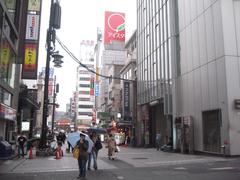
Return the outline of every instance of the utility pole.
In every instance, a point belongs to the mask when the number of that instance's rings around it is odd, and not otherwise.
[[[47,127],[48,107],[49,103],[48,94],[49,74],[50,64],[51,56],[55,58],[59,58],[55,61],[59,62],[59,59],[60,59],[61,61],[62,56],[60,57],[59,56],[55,51],[54,53],[55,47],[55,40],[56,34],[55,29],[60,29],[61,15],[61,8],[58,1],[58,0],[55,3],[54,0],[51,0],[50,10],[50,14],[49,27],[47,31],[47,41],[46,39],[47,47],[47,55],[45,71],[45,75],[44,92],[43,112],[42,123],[42,129],[39,148],[41,149],[45,149],[46,147],[46,138],[48,127]],[[55,55],[57,54],[58,56]]]

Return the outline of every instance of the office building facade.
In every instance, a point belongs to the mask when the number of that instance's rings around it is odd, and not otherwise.
[[[186,149],[189,150],[214,153],[218,154],[239,155],[240,144],[236,141],[240,138],[239,130],[240,126],[239,117],[239,106],[238,106],[240,94],[239,87],[239,66],[240,22],[239,18],[240,6],[240,1],[232,0],[210,0],[186,1],[182,0],[176,1],[171,0],[163,1],[146,1],[138,0],[138,74],[140,88],[139,91],[139,103],[140,107],[145,107],[146,111],[145,116],[151,119],[152,115],[151,97],[157,96],[154,93],[154,83],[157,78],[156,84],[161,86],[157,91],[163,98],[160,97],[160,101],[165,102],[162,115],[171,119],[171,129],[164,129],[171,132],[170,134],[173,139],[173,144],[175,149],[182,149],[183,143],[192,145]],[[163,68],[154,69],[154,57],[156,57],[156,64],[161,63]],[[159,42],[160,51],[154,54],[155,48],[154,42]],[[159,26],[159,39],[155,30]],[[149,126],[149,129],[155,129],[159,126]],[[157,20],[153,15],[160,13]],[[152,68],[153,74],[147,72]],[[159,118],[154,120],[158,125]],[[149,67],[144,63],[150,62]],[[148,107],[144,103],[150,102]],[[182,131],[182,127],[188,127]],[[154,37],[152,41],[148,39]],[[145,49],[143,53],[141,49]],[[159,23],[159,25],[152,23]]]

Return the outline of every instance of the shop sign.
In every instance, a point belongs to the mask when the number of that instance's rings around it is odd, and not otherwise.
[[[0,104],[0,118],[7,119],[7,120],[11,120],[15,121],[16,119],[16,110],[1,103]]]
[[[26,39],[29,40],[36,40],[36,41],[38,40],[39,26],[39,15],[36,15],[28,14],[27,19],[26,35]]]
[[[35,44],[26,44],[25,47],[25,53],[24,66],[24,70],[36,71],[37,69],[36,70],[37,64],[37,45]]]
[[[129,87],[129,82],[125,81],[127,82],[124,82],[124,116],[128,116],[130,111],[130,105],[129,90],[130,90]]]
[[[107,44],[111,43],[114,39],[116,41],[120,41],[124,42],[125,40],[125,14],[123,13],[116,12],[112,12],[106,11],[105,14],[105,24],[104,39],[104,43]]]

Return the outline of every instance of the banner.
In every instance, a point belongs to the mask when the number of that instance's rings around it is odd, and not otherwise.
[[[25,53],[24,66],[24,70],[36,70],[37,64],[36,65],[37,51],[37,45],[35,44],[26,44],[25,47]]]
[[[36,15],[28,14],[27,18],[26,33],[26,40],[33,40],[37,41],[38,40],[39,26],[39,15]]]
[[[94,77],[91,77],[90,84],[90,95],[92,95],[93,97],[94,93]]]
[[[124,116],[129,116],[130,110],[130,101],[129,92],[130,94],[129,90],[130,92],[129,82],[125,81],[127,82],[124,82],[124,93],[123,91],[124,95],[123,93],[124,97]]]
[[[112,12],[106,11],[105,14],[105,23],[104,40],[104,44],[108,44],[112,42],[110,41],[121,41],[125,42],[125,14],[123,13],[116,12]]]
[[[96,81],[95,84],[95,96],[98,97],[99,95],[99,81]]]

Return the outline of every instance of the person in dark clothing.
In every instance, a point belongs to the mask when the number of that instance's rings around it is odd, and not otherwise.
[[[78,158],[79,172],[78,180],[80,178],[85,178],[86,176],[86,167],[88,156],[88,152],[87,152],[89,144],[87,140],[85,139],[85,135],[81,133],[80,135],[80,139],[77,143],[77,147],[79,148],[79,154],[80,154]]]
[[[24,157],[25,152],[24,151],[24,145],[27,140],[26,137],[25,138],[22,134],[18,137],[17,141],[18,140],[19,147],[22,153],[22,157]]]

